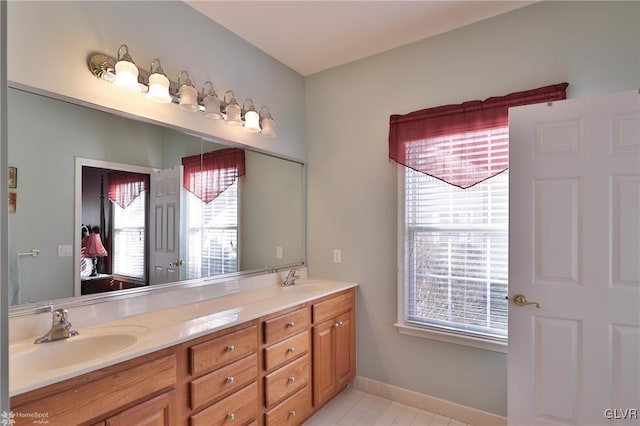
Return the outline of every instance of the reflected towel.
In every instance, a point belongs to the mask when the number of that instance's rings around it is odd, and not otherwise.
[[[18,253],[14,252],[10,252],[9,257],[9,272],[8,276],[9,288],[9,305],[17,305],[21,304],[20,272],[20,268],[19,257]]]

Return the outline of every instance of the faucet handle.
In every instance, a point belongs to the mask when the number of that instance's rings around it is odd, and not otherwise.
[[[57,309],[52,312],[52,321],[54,325],[59,324],[63,322],[66,322],[68,315],[68,310],[66,309]]]

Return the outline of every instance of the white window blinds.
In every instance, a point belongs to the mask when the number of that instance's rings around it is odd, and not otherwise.
[[[507,336],[507,301],[508,253],[508,172],[504,172],[470,188],[462,189],[411,169],[405,170],[405,322],[414,325],[443,329],[455,333],[478,336],[489,339],[504,340]],[[476,131],[471,136],[475,146],[484,145],[484,149],[495,147],[494,140],[502,149],[508,137],[508,128],[486,130],[483,137]],[[462,139],[467,139],[468,135],[451,135],[451,143],[455,144]],[[486,143],[479,143],[484,136]]]
[[[144,280],[145,278],[145,245],[146,237],[145,233],[146,215],[146,191],[142,191],[125,209],[113,201],[113,274]]]
[[[209,203],[204,202],[191,193],[187,193],[189,206],[188,271],[188,278],[197,278],[216,275],[238,271],[237,247],[238,241],[238,179]]]

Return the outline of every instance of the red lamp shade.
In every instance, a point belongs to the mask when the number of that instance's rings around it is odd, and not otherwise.
[[[100,238],[100,234],[93,233],[86,238],[86,244],[84,241],[83,244],[86,248],[85,252],[87,257],[104,257],[108,255],[107,251],[104,247]]]

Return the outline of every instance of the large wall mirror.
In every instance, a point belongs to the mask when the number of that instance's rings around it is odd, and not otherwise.
[[[8,91],[8,163],[11,168],[9,229],[10,303],[15,306],[55,300],[97,293],[124,294],[134,288],[219,277],[244,271],[255,271],[303,264],[304,257],[304,164],[261,153],[226,146],[223,142],[207,140],[169,128],[122,117],[11,87]]]

